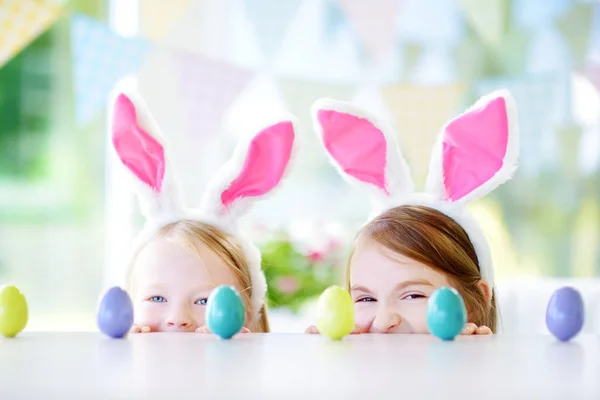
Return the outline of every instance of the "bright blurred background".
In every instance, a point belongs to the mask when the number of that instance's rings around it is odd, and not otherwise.
[[[229,157],[239,138],[287,109],[300,120],[302,146],[291,174],[276,194],[254,208],[243,224],[264,249],[273,331],[302,331],[314,316],[314,297],[330,284],[339,282],[353,234],[369,213],[369,199],[343,182],[321,152],[309,119],[309,105],[321,96],[352,100],[392,122],[420,189],[427,171],[430,148],[442,125],[482,94],[503,86],[511,90],[518,104],[521,133],[521,167],[514,179],[471,207],[490,238],[497,271],[502,323],[505,332],[545,332],[544,311],[551,292],[565,283],[577,286],[585,297],[587,309],[586,331],[600,332],[600,80],[600,5],[595,1],[551,0],[136,0],[0,0],[0,282],[18,285],[28,297],[31,313],[28,330],[94,330],[97,297],[120,276],[124,256],[141,223],[137,203],[116,164],[108,139],[108,94],[119,79],[132,76],[170,142],[188,204],[197,204],[211,174]]]

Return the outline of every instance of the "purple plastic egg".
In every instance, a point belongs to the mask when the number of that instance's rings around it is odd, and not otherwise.
[[[554,292],[549,301],[546,313],[546,323],[549,330],[556,338],[564,342],[568,341],[579,333],[583,326],[584,318],[584,303],[581,294],[575,289],[571,287],[563,287]]]
[[[114,338],[123,338],[129,331],[133,324],[133,307],[131,299],[127,292],[118,287],[112,287],[104,295],[99,305],[97,313],[97,323],[100,330],[107,335]]]

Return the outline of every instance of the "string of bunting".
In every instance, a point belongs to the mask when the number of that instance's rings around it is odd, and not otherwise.
[[[190,0],[178,0],[170,3],[168,9],[159,0],[140,0],[141,37],[121,37],[104,23],[86,15],[70,13],[71,39],[75,101],[75,118],[78,126],[89,124],[106,105],[107,95],[118,80],[127,75],[135,74],[146,68],[150,55],[157,52],[170,59],[172,73],[176,76],[175,91],[188,108],[185,115],[201,116],[206,122],[202,130],[209,132],[217,130],[225,111],[246,88],[257,72],[251,68],[239,67],[225,60],[216,61],[209,56],[176,47],[172,36],[191,6],[203,3]],[[523,38],[551,25],[570,49],[570,67],[577,67],[597,85],[599,60],[587,65],[586,56],[596,39],[600,17],[597,4],[582,3],[560,8],[554,4],[545,15],[546,24],[529,20],[522,15],[530,15],[532,11],[517,10],[518,21],[511,24],[508,9],[518,4],[507,0],[495,0],[493,6],[481,7],[480,2],[470,0],[440,1],[440,12],[461,11],[462,17],[472,30],[464,34],[464,42],[471,47],[459,46],[453,51],[459,55],[455,63],[459,68],[475,55],[482,60],[491,54],[494,62],[477,66],[465,71],[457,71],[455,80],[462,83],[435,84],[424,87],[399,82],[380,85],[383,98],[394,116],[411,114],[414,121],[409,121],[404,117],[393,117],[396,124],[404,127],[405,135],[431,136],[433,128],[443,118],[461,108],[467,95],[478,91],[490,75],[503,76],[507,84],[519,87],[532,78],[518,74],[531,64],[525,55],[532,49],[527,44],[515,47],[515,43],[526,43]],[[400,22],[408,19],[407,13],[423,11],[425,0],[373,0],[367,7],[362,0],[299,0],[278,2],[275,8],[273,2],[262,0],[239,0],[248,21],[253,27],[265,59],[273,60],[285,44],[284,37],[291,22],[309,2],[320,2],[323,20],[335,21],[338,30],[323,30],[323,34],[338,34],[341,28],[360,38],[367,56],[378,62],[397,53],[411,69],[428,48],[427,40],[432,38],[424,26],[421,32],[415,27],[410,28],[410,40],[402,41],[398,34]],[[7,62],[66,13],[65,7],[53,0],[5,0],[0,5],[0,66]],[[280,73],[272,77],[277,81],[286,104],[293,108],[300,104],[304,107],[311,100],[321,95],[333,95],[323,92],[324,84],[311,79],[287,77]],[[435,110],[435,123],[428,124],[428,117],[418,117],[419,113],[407,110],[419,110],[421,106]],[[345,86],[345,97],[350,97],[357,89],[358,81],[334,85]],[[159,69],[145,71],[150,79],[165,79]],[[522,94],[523,98],[532,97],[543,103],[550,101],[536,94]],[[518,89],[525,93],[537,93],[537,89]],[[500,54],[510,54],[510,59],[504,59]],[[168,51],[158,51],[167,45]]]

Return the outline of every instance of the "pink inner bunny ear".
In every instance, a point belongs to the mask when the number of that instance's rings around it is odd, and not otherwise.
[[[121,93],[115,101],[112,127],[113,137],[113,144],[119,157],[125,166],[139,178],[144,183],[149,186],[156,192],[161,192],[165,170],[165,159],[163,146],[153,137],[138,125],[136,111],[134,104],[127,96]]]
[[[387,142],[383,132],[366,119],[349,114],[332,110],[322,110],[317,111],[317,119],[322,128],[322,136],[325,148],[346,174],[362,182],[374,185],[388,195],[385,172],[387,148]]]
[[[447,200],[456,201],[476,190],[491,179],[502,168],[507,151],[509,134],[509,125],[505,99],[499,96],[481,107],[466,113],[449,123],[445,130],[443,140],[443,179]]]
[[[221,202],[227,208],[238,199],[246,197],[257,197],[266,194],[279,184],[283,176],[291,156],[295,137],[292,121],[284,121],[264,129],[251,141],[242,170],[238,176],[221,195]]]

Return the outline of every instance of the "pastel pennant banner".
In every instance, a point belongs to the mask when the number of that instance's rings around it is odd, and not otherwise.
[[[247,17],[252,24],[256,33],[259,42],[262,48],[263,54],[267,59],[274,57],[279,50],[290,24],[297,12],[302,0],[281,0],[277,1],[267,0],[244,0],[245,12]]]
[[[506,88],[511,92],[515,100],[518,111],[518,121],[520,129],[520,143],[521,147],[520,166],[520,173],[533,176],[546,168],[553,168],[558,156],[559,145],[557,134],[559,128],[570,121],[570,75],[548,74],[521,78],[509,78],[505,77],[482,80],[475,85],[475,95],[480,96],[501,88]]]
[[[561,34],[556,29],[552,28],[537,31],[532,38],[528,54],[526,72],[533,75],[538,74],[564,72],[569,70],[573,64],[571,60],[571,55],[569,47]]]
[[[416,184],[423,184],[428,170],[432,147],[438,135],[446,122],[461,111],[465,89],[462,83],[453,83],[453,84],[434,86],[422,86],[406,84],[397,84],[382,87],[381,92],[388,107],[394,118],[398,141],[407,160]]]
[[[4,64],[18,53],[33,40],[44,31],[62,15],[62,6],[51,0],[2,0],[0,3],[0,67]]]
[[[461,6],[465,13],[468,21],[484,42],[493,46],[499,46],[508,27],[509,19],[509,0],[490,0],[486,1],[476,0],[458,0],[459,5]]]
[[[107,105],[109,95],[114,86],[121,78],[134,73],[139,69],[151,48],[149,42],[141,38],[126,38],[117,34],[106,25],[101,22],[82,14],[73,14],[71,18],[71,37],[76,123],[82,125],[89,123],[99,111]]]
[[[556,25],[564,37],[571,51],[573,61],[573,65],[577,66],[582,64],[585,60],[588,52],[588,45],[591,33],[594,4],[579,3],[574,5],[562,16],[557,20]]]
[[[300,80],[280,78],[277,82],[278,87],[289,112],[293,114],[298,120],[298,126],[303,138],[300,150],[304,155],[296,158],[298,164],[297,168],[302,176],[309,178],[320,171],[329,171],[334,176],[335,171],[321,168],[327,164],[327,160],[322,149],[322,146],[314,132],[310,113],[311,107],[314,101],[322,97],[327,97],[338,100],[351,101],[355,90],[355,86],[343,84],[330,84]],[[315,156],[322,162],[311,161]]]
[[[179,23],[190,7],[190,0],[171,0],[167,1],[161,0],[139,0],[140,30],[143,35],[154,40],[160,40],[165,38],[171,31],[174,26]]]
[[[346,26],[347,20],[344,14],[336,0],[323,0],[324,12],[324,34],[326,39],[331,39],[338,31],[341,27]]]
[[[533,31],[543,30],[549,26],[559,17],[565,13],[572,4],[572,0],[520,0],[511,2],[511,13],[515,24],[521,28]]]
[[[424,50],[422,45],[415,43],[405,43],[401,47],[403,55],[403,66],[404,76],[407,77],[412,75],[414,69],[422,55]]]
[[[176,76],[178,81],[178,91],[180,95],[180,103],[184,110],[184,115],[189,123],[188,135],[197,136],[216,135],[220,129],[224,113],[249,83],[254,75],[253,71],[239,67],[223,61],[210,59],[201,55],[178,51],[172,51],[171,55]]]
[[[463,39],[464,31],[463,12],[457,4],[455,0],[404,0],[399,17],[399,35],[401,40],[406,41],[418,42],[427,45],[453,45]]]
[[[369,1],[359,0],[337,0],[348,19],[355,28],[359,36],[362,40],[368,53],[377,61],[385,58],[394,47],[397,39],[397,32],[399,13],[403,0],[373,0]]]

